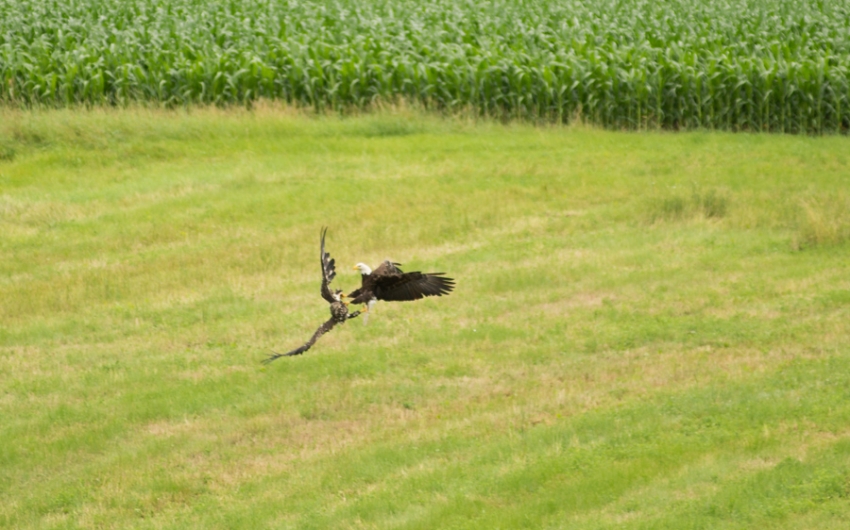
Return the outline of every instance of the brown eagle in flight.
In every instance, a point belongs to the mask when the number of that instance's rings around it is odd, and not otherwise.
[[[360,271],[362,280],[361,287],[347,295],[351,304],[366,304],[364,319],[368,318],[368,312],[378,300],[389,301],[413,301],[429,296],[440,296],[449,294],[455,286],[454,279],[443,276],[444,272],[424,273],[418,271],[405,273],[399,268],[401,264],[386,260],[374,270],[364,263],[357,263],[353,268]]]
[[[293,356],[303,354],[324,334],[330,331],[338,324],[343,324],[348,320],[358,316],[360,311],[349,313],[347,304],[342,301],[343,290],[330,291],[330,283],[336,277],[335,262],[325,250],[325,236],[328,228],[323,228],[321,235],[320,248],[320,257],[322,274],[321,295],[330,305],[331,318],[321,325],[305,344],[285,354],[273,352],[273,354],[262,362],[267,364],[282,356]]]

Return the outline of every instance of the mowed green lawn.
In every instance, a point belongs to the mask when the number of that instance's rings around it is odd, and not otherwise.
[[[310,118],[285,110],[0,112],[0,526],[7,528],[536,528],[848,528],[850,512],[850,138],[700,133],[624,133],[445,120],[401,112],[349,118]],[[301,345],[329,315],[319,291],[318,239],[323,225],[329,226],[328,249],[339,265],[335,285],[348,291],[360,283],[352,264],[393,258],[410,270],[443,271],[458,281],[451,296],[408,303],[379,303],[367,327],[360,318],[334,330],[303,356],[260,364],[269,353]]]

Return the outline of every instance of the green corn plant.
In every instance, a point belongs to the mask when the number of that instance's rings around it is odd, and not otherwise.
[[[256,98],[272,98],[318,109],[368,108],[378,101],[405,98],[435,109],[469,108],[484,116],[567,122],[575,116],[607,127],[633,129],[649,126],[810,133],[846,133],[850,128],[848,74],[850,67],[850,8],[843,1],[808,3],[789,0],[672,0],[662,3],[639,0],[544,0],[475,2],[396,0],[364,3],[353,0],[285,0],[210,2],[199,0],[0,0],[0,105],[121,105],[141,99],[169,105],[203,103],[250,105]]]

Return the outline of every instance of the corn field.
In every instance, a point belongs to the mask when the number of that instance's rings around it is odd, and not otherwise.
[[[0,0],[0,102],[13,106],[119,105],[137,101],[153,101],[172,106],[196,103],[247,104],[259,98],[277,99],[318,109],[367,108],[379,101],[405,100],[440,110],[469,109],[486,116],[566,122],[576,117],[611,128],[636,129],[651,127],[818,133],[850,131],[850,0],[370,0]]]

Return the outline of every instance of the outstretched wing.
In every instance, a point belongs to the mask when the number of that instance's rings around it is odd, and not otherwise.
[[[335,301],[330,290],[329,285],[336,275],[335,268],[335,262],[325,250],[325,236],[327,231],[327,227],[324,227],[321,234],[320,257],[322,272],[322,278],[321,293],[323,298],[331,304]]]
[[[309,340],[303,345],[287,353],[280,353],[272,352],[275,354],[262,361],[264,364],[268,364],[278,358],[285,356],[293,356],[302,354],[309,350],[322,335],[330,331],[336,325],[336,321],[332,318],[331,318],[320,326]]]
[[[375,284],[374,293],[377,300],[392,301],[407,301],[416,300],[429,296],[441,296],[450,293],[455,287],[454,279],[443,276],[443,272],[432,273],[412,272],[405,273],[397,266],[401,264],[386,261],[372,273]]]
[[[333,329],[337,322],[333,317],[320,326],[309,340],[303,345],[287,353],[282,353],[272,352],[273,355],[263,360],[263,364],[268,364],[277,359],[284,356],[294,356],[303,354],[310,349],[321,336]],[[345,319],[347,320],[355,318],[361,314],[359,310],[346,315]]]

